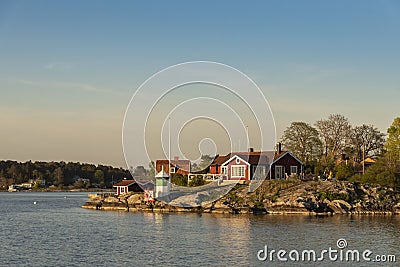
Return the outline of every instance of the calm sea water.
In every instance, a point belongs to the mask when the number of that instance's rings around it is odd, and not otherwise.
[[[267,245],[269,250],[283,249],[287,251],[312,249],[319,251],[330,248],[337,249],[336,241],[340,238],[346,239],[348,245],[346,249],[371,250],[374,255],[396,255],[397,263],[385,263],[384,266],[400,266],[400,216],[366,216],[360,217],[342,216],[324,217],[302,216],[279,216],[273,215],[261,216],[239,215],[181,214],[167,214],[135,213],[87,210],[79,208],[87,199],[87,193],[0,193],[0,266],[7,266],[234,266],[282,266],[286,265],[299,266],[300,262],[281,262],[275,257],[273,262],[257,260],[257,252]],[[342,266],[346,265],[363,266],[374,266],[378,263],[329,261],[327,257],[324,261],[310,264],[316,266]]]

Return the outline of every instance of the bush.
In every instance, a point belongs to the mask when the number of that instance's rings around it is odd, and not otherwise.
[[[353,166],[344,164],[341,164],[335,167],[336,174],[336,178],[337,176],[338,180],[345,180],[353,176],[355,172]]]
[[[363,181],[362,182],[363,177],[362,174],[356,173],[358,174],[355,174],[348,179],[348,181],[358,183],[362,183]]]
[[[318,197],[320,201],[324,201],[322,200],[327,199],[330,201],[337,200],[343,200],[347,202],[350,202],[354,200],[355,199],[348,194],[334,193],[328,191],[326,192],[322,192],[318,194]]]
[[[235,205],[243,204],[244,203],[244,199],[241,197],[239,197],[235,191],[231,191],[228,196],[228,200],[230,204]]]
[[[186,186],[188,185],[188,181],[187,177],[186,177],[181,174],[180,174],[175,173],[171,175],[171,181],[170,179],[171,183],[172,183],[179,186]]]
[[[265,208],[264,207],[264,203],[260,201],[256,201],[254,204],[254,208],[261,209]]]
[[[360,175],[360,176],[356,177],[352,177],[352,179],[361,179],[359,181],[363,183],[376,184],[394,187],[399,186],[400,182],[400,174],[396,167],[390,164],[389,164],[384,158],[380,159],[374,164],[368,168],[364,175]]]
[[[205,181],[201,175],[199,175],[195,176],[191,181],[190,179],[189,186],[194,186],[192,187],[204,185],[205,183]]]

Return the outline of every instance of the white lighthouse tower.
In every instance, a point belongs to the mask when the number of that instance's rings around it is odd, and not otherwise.
[[[164,171],[164,169],[162,165],[162,170],[155,176],[156,180],[155,194],[155,198],[157,198],[169,195],[170,191],[170,186],[169,179],[170,177],[168,173]]]

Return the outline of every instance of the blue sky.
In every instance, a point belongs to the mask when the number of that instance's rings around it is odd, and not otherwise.
[[[333,113],[343,114],[355,125],[364,123],[372,124],[385,131],[395,117],[399,116],[400,82],[400,3],[396,1],[240,1],[116,1],[0,1],[0,158],[20,160],[58,160],[100,163],[124,166],[121,141],[122,123],[125,109],[135,89],[152,74],[170,65],[193,60],[209,60],[228,64],[246,73],[258,84],[269,101],[276,120],[278,138],[291,121],[304,121],[312,123]]]

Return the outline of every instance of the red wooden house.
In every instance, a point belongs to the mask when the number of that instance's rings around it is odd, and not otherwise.
[[[219,174],[228,180],[248,180],[260,178],[279,179],[285,179],[291,175],[295,174],[299,176],[303,173],[303,163],[288,151],[278,151],[273,154],[273,152],[255,152],[251,150],[248,152],[233,152],[226,155],[216,157],[210,167],[210,174]]]
[[[220,174],[224,176],[224,179],[231,180],[249,180],[257,178],[261,178],[266,177],[269,167],[270,162],[272,162],[272,156],[270,152],[257,152],[251,151],[249,152],[233,152],[228,154],[224,156],[219,156],[215,158],[213,162],[210,166],[210,174]]]
[[[279,151],[274,155],[274,160],[271,166],[271,170],[269,174],[269,178],[272,179],[285,179],[289,177],[294,175],[301,176],[303,173],[303,168],[304,164],[296,157],[290,152],[288,151]]]
[[[171,174],[176,173],[184,175],[188,175],[190,173],[191,169],[191,164],[190,160],[184,160],[178,159],[180,158],[175,156],[173,160],[157,160],[156,163],[156,173],[158,173],[163,169],[167,173]]]
[[[142,192],[145,190],[153,190],[154,188],[154,182],[150,181],[144,181],[128,180],[125,179],[121,181],[112,186],[116,188],[117,191],[116,194],[119,195],[126,193],[133,192]]]

